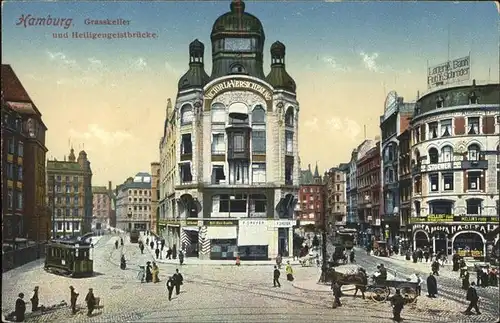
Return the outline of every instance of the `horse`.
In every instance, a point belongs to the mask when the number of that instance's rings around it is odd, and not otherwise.
[[[334,270],[330,273],[332,280],[332,284],[335,282],[341,286],[344,285],[354,285],[356,289],[354,295],[355,296],[357,294],[358,290],[361,291],[363,299],[365,298],[365,292],[368,284],[368,280],[366,272],[363,268],[359,268],[356,273],[345,274],[338,272]]]

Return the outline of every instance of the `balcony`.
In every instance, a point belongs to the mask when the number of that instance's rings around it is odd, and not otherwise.
[[[466,161],[461,161],[461,168],[464,170],[484,170],[488,169],[488,161],[486,160],[470,160]]]
[[[249,160],[250,158],[250,150],[248,149],[241,150],[239,149],[235,149],[229,148],[228,150],[228,154],[227,159],[230,160]]]

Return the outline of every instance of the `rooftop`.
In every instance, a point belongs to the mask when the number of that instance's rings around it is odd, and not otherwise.
[[[92,189],[92,193],[95,194],[107,194],[108,192],[108,188],[105,186],[93,186]]]
[[[47,170],[48,172],[53,171],[53,172],[69,170],[68,171],[83,171],[79,163],[78,162],[62,161],[52,160],[48,160],[47,163]]]

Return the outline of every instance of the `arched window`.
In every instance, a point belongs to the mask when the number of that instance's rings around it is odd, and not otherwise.
[[[428,152],[429,158],[430,165],[431,164],[435,164],[439,162],[439,154],[437,149],[435,148],[430,148]]]
[[[471,144],[468,148],[468,160],[475,161],[479,160],[480,152],[480,147],[476,144]]]
[[[234,64],[236,65],[231,66],[231,73],[237,74],[240,73],[246,73],[245,69],[242,65],[238,64]]]
[[[184,125],[191,124],[193,120],[193,113],[192,108],[190,105],[186,104],[187,105],[183,105],[180,111],[181,111],[181,125]]]
[[[443,162],[449,162],[453,161],[453,148],[450,146],[444,146],[441,151],[442,159]]]
[[[265,124],[266,117],[266,113],[262,106],[259,105],[254,108],[252,112],[252,124]]]
[[[226,110],[224,105],[220,103],[216,103],[212,105],[211,110],[211,119],[212,123],[225,123],[226,121]]]
[[[286,112],[285,117],[285,125],[290,127],[294,125],[294,114],[293,107],[289,107]]]

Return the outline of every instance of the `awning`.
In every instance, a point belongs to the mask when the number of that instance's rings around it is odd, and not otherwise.
[[[237,237],[237,227],[235,226],[208,226],[207,228],[207,232],[206,237],[211,240],[214,239],[236,239]]]

